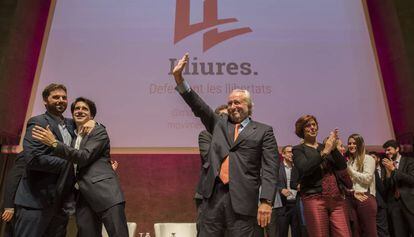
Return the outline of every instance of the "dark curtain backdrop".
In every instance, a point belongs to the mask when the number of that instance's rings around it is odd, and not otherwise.
[[[0,0],[0,144],[18,144],[24,122],[40,51],[50,6],[52,0]]]
[[[404,140],[408,135],[412,137],[414,130],[414,125],[413,121],[414,115],[414,34],[414,1],[410,0],[367,0],[368,7],[377,51],[385,89],[388,101],[394,129],[397,138],[402,137]]]

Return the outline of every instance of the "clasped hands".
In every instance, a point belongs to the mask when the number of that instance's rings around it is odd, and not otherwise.
[[[336,148],[336,149],[340,150],[341,145],[342,147],[342,142],[339,138],[339,130],[340,129],[336,128],[334,130],[330,132],[330,134],[326,140],[324,144],[324,149],[321,153],[322,157],[324,157]]]
[[[389,158],[386,158],[382,159],[382,164],[384,165],[386,172],[386,177],[390,177],[392,172],[395,170],[394,162],[390,159]]]

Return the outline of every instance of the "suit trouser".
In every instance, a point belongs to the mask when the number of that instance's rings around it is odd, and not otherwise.
[[[6,223],[5,226],[4,237],[12,237],[16,236],[14,234],[14,222],[16,218],[14,216],[11,221]]]
[[[292,237],[299,237],[301,236],[300,225],[300,221],[296,204],[296,202],[294,203],[287,203],[283,208],[283,212],[280,212],[279,215],[278,219],[279,223],[278,226],[280,230],[279,233],[280,233],[280,237],[288,237],[289,230],[289,226],[290,226]]]
[[[388,203],[388,211],[391,223],[392,223],[391,227],[392,231],[390,231],[391,236],[399,237],[414,236],[414,215],[411,213],[409,211],[402,202],[401,199],[395,200],[396,199],[392,200]]]
[[[280,235],[278,225],[279,221],[278,217],[281,215],[280,212],[284,212],[283,207],[278,207],[280,208],[274,208],[272,209],[271,220],[269,224],[265,229],[268,237],[279,237]]]
[[[377,206],[377,214],[376,218],[377,232],[378,237],[389,237],[390,235],[388,227],[388,219],[387,208]]]
[[[66,229],[68,222],[68,215],[60,208],[53,206],[43,209],[33,209],[25,207],[20,206],[16,206],[16,211],[14,231],[14,235],[20,237],[66,237]]]
[[[275,208],[272,210],[272,214],[271,221],[267,228],[266,227],[266,232],[268,237],[285,237],[289,236],[289,226],[290,226],[292,237],[301,237],[301,232],[300,215],[296,201],[294,203],[290,203],[283,207]]]
[[[263,229],[258,226],[256,216],[248,216],[235,213],[233,209],[230,197],[228,185],[225,185],[218,181],[215,185],[213,193],[211,197],[203,202],[201,215],[199,219],[200,223],[199,222],[200,231],[198,234],[199,237],[223,237],[227,231],[229,237],[263,237]]]
[[[102,237],[102,224],[104,225],[110,237],[129,237],[128,231],[127,222],[124,209],[125,209],[125,202],[117,204],[101,212],[95,212],[81,195],[79,195],[78,203],[76,211],[76,219],[78,231],[77,237]]]
[[[201,205],[203,201],[203,199],[198,198],[194,198],[195,203],[196,207],[197,216],[196,219],[197,217],[196,223],[196,227],[197,233],[200,232],[200,226],[199,228],[200,221],[199,221],[201,213]]]
[[[352,236],[350,230],[348,220],[347,205],[345,201],[342,197],[336,197],[324,196],[321,194],[312,194],[310,195],[304,195],[302,199],[304,207],[304,212],[308,234],[308,236],[320,237],[323,236],[348,237]]]

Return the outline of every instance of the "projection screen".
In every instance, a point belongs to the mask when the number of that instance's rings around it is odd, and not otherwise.
[[[319,119],[321,140],[332,128],[339,128],[342,139],[355,132],[362,134],[368,145],[379,145],[394,136],[369,27],[363,4],[360,0],[295,0],[264,0],[260,1],[242,0],[219,1],[215,0],[171,0],[167,1],[153,0],[56,0],[38,79],[33,92],[32,115],[44,113],[41,92],[46,85],[53,82],[67,85],[69,102],[81,95],[96,101],[98,110],[96,120],[106,126],[110,136],[112,147],[128,149],[153,148],[186,148],[197,147],[197,135],[204,128],[175,90],[175,83],[171,75],[172,65],[188,51],[190,55],[190,64],[183,74],[186,80],[212,108],[227,102],[227,96],[233,88],[249,89],[254,103],[252,119],[272,125],[279,145],[300,143],[294,132],[294,124],[297,118],[304,114],[313,114]],[[71,116],[68,108],[64,116]]]

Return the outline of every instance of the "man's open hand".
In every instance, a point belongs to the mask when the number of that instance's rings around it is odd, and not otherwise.
[[[172,73],[174,77],[177,84],[177,85],[182,83],[184,79],[182,76],[182,71],[183,71],[185,67],[188,62],[189,58],[189,54],[187,52],[178,62],[176,66],[174,68]]]
[[[2,220],[6,222],[9,222],[12,218],[14,214],[14,208],[5,208],[4,212],[2,214]]]
[[[269,204],[265,202],[263,202],[259,205],[257,217],[258,225],[262,227],[263,228],[267,226],[270,222],[271,220],[272,206]]]

